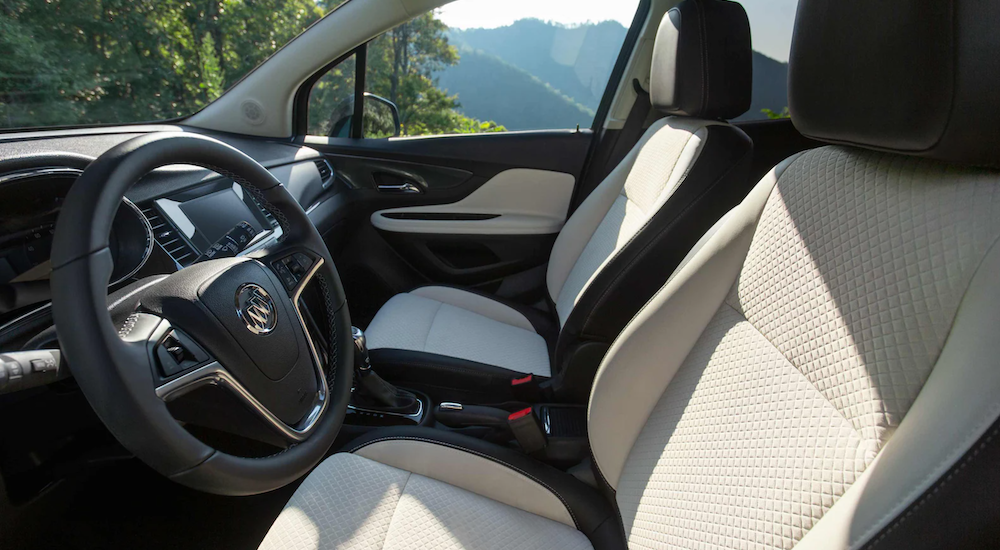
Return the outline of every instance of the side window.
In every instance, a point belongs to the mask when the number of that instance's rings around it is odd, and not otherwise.
[[[640,0],[547,0],[484,3],[480,0],[458,0],[387,31],[367,44],[364,59],[364,137],[408,136],[529,130],[590,128]],[[325,123],[341,115],[331,114],[332,99],[319,100],[328,93],[315,90],[325,82],[326,75],[315,84],[309,103],[309,134],[350,136],[350,131],[330,134],[337,122]]]
[[[746,11],[750,22],[753,45],[753,70],[752,101],[748,111],[734,120],[759,120],[788,118],[787,80],[788,64],[797,0],[738,0]]]
[[[349,137],[354,110],[354,98],[356,90],[355,78],[356,74],[356,53],[330,69],[314,83],[310,91],[308,107],[308,134],[336,137]]]

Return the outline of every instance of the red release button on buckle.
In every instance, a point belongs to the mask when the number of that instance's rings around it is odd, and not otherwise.
[[[512,379],[511,384],[512,386],[516,386],[529,383],[533,381],[533,375],[530,374],[522,378],[518,378]]]
[[[508,422],[532,414],[532,407],[527,408],[523,409],[510,414],[508,417]]]

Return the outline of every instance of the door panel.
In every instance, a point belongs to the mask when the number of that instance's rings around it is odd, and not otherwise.
[[[453,284],[475,288],[527,303],[543,299],[545,267],[553,242],[565,219],[573,189],[589,147],[592,133],[588,131],[546,131],[429,137],[406,139],[357,140],[330,138],[306,138],[306,144],[321,151],[331,163],[341,188],[336,209],[329,216],[339,219],[325,235],[343,278],[355,321],[364,327],[381,305],[392,295],[426,284]],[[315,220],[320,227],[330,226],[321,220]],[[412,184],[404,191],[397,186]]]
[[[498,290],[503,278],[521,273],[546,263],[557,233],[537,235],[499,235],[477,234],[473,235],[451,234],[380,232],[380,236],[398,253],[433,282],[476,287],[489,293]]]
[[[558,233],[564,223],[576,180],[572,175],[560,172],[524,168],[506,170],[494,176],[468,196],[454,203],[395,208],[378,211],[371,216],[372,224],[380,230],[397,233],[418,233],[482,235],[534,235]]]

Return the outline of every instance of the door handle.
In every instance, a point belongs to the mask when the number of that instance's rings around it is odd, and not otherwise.
[[[377,184],[378,192],[402,194],[417,194],[422,193],[421,188],[414,183],[406,181],[398,184]]]

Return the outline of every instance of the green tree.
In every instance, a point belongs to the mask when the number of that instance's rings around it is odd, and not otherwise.
[[[503,127],[491,121],[484,124],[459,113],[460,104],[456,95],[449,96],[437,86],[435,73],[460,61],[457,49],[449,43],[446,35],[447,27],[431,11],[398,26],[369,43],[366,78],[366,89],[391,101],[399,107],[400,121],[404,135],[414,135],[452,133],[470,133],[484,131],[504,131]]]
[[[768,119],[781,119],[790,118],[790,113],[787,106],[780,111],[775,111],[771,109],[767,108],[761,109],[761,112],[766,115]]]
[[[224,90],[322,15],[321,9],[311,0],[47,0],[5,0],[0,6],[0,121],[6,127],[70,124],[107,123],[169,119],[190,114],[217,98]]]
[[[0,0],[0,127],[20,127],[131,122],[180,118],[201,109],[326,12],[343,4],[342,0]],[[394,29],[370,43],[368,61],[368,90],[392,100],[400,107],[401,124],[406,134],[501,131],[502,125],[470,119],[458,113],[459,101],[438,88],[433,74],[458,62],[458,54],[445,35],[447,27],[430,12]],[[312,90],[309,127],[329,131],[332,117],[341,116],[355,89],[353,59],[327,73]]]

